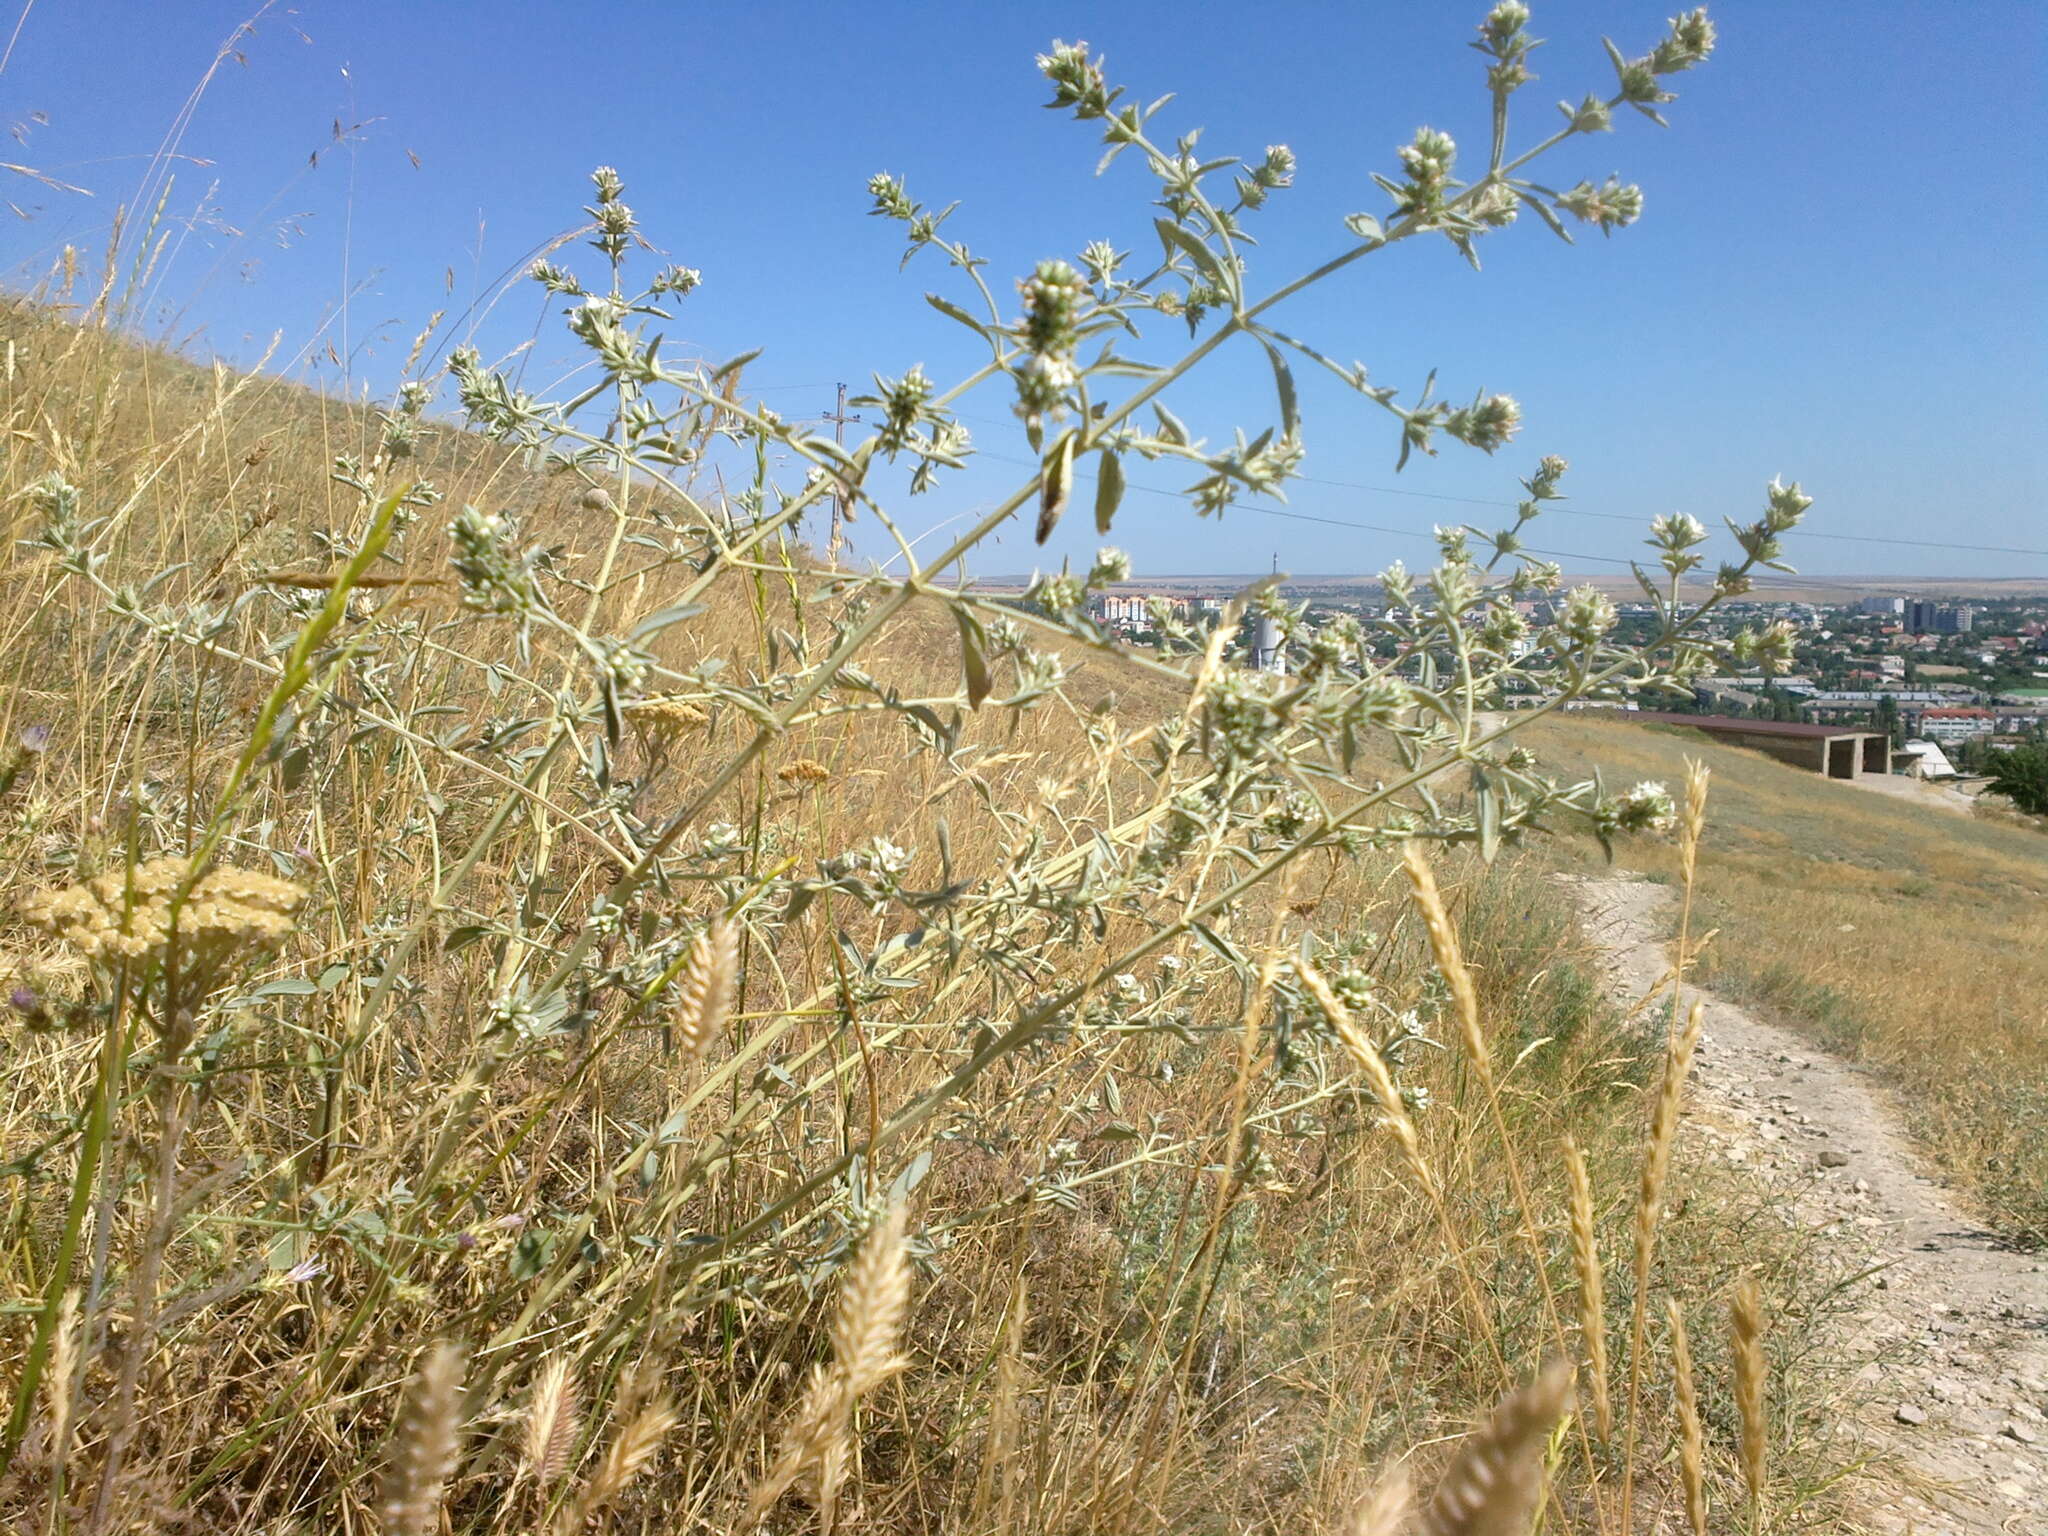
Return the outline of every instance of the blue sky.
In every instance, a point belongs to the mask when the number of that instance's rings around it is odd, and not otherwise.
[[[1204,128],[1204,151],[1252,156],[1286,142],[1302,168],[1260,221],[1250,287],[1263,291],[1348,245],[1341,217],[1387,207],[1369,178],[1425,122],[1483,153],[1486,105],[1479,56],[1465,47],[1484,5],[928,4],[694,6],[316,0],[268,12],[200,96],[182,138],[170,213],[182,223],[139,323],[191,351],[249,359],[274,332],[310,379],[387,391],[418,329],[439,309],[458,317],[533,249],[577,220],[594,164],[617,165],[650,239],[704,276],[669,344],[716,359],[762,346],[747,383],[789,416],[828,410],[834,384],[922,363],[942,381],[973,361],[963,334],[920,300],[958,283],[928,252],[900,274],[897,227],[865,216],[867,177],[887,168],[927,203],[962,202],[948,230],[985,256],[1002,293],[1036,261],[1105,237],[1143,257],[1156,250],[1148,179],[1134,159],[1096,180],[1094,133],[1051,111],[1031,58],[1055,36],[1087,38],[1137,97],[1179,92],[1160,125]],[[1293,511],[1402,533],[1281,520],[1244,506],[1205,522],[1168,496],[1130,495],[1114,536],[1149,573],[1346,572],[1428,560],[1430,524],[1496,515],[1440,496],[1504,500],[1540,453],[1570,458],[1569,507],[1585,513],[1751,515],[1773,473],[1806,483],[1815,531],[1928,541],[1942,548],[1800,540],[1794,559],[1806,572],[2048,576],[2048,557],[1958,549],[1966,544],[2048,549],[2041,190],[2047,137],[2039,8],[1990,0],[1845,5],[1751,1],[1713,6],[1723,43],[1709,67],[1677,78],[1668,131],[1625,113],[1613,135],[1573,143],[1531,173],[1555,186],[1618,172],[1648,196],[1639,225],[1567,248],[1530,219],[1485,241],[1478,275],[1440,241],[1416,241],[1361,263],[1278,312],[1275,323],[1411,392],[1434,367],[1450,397],[1507,390],[1525,406],[1523,435],[1493,459],[1455,444],[1395,476],[1393,420],[1338,386],[1303,383],[1309,476],[1289,497]],[[6,155],[93,191],[88,199],[11,180],[0,269],[30,279],[70,241],[96,249],[249,1],[39,0],[25,15],[0,85],[7,121],[49,115]],[[1535,0],[1538,80],[1517,98],[1521,143],[1556,123],[1552,102],[1611,87],[1600,35],[1640,53],[1662,33],[1668,3]],[[1234,344],[1173,398],[1182,417],[1214,443],[1273,420],[1270,377],[1256,348]],[[486,352],[536,336],[527,379],[543,383],[574,354],[536,288],[520,284],[478,322]],[[1629,522],[1556,513],[1532,537],[1587,572],[1640,549]],[[911,530],[930,530],[998,497],[1026,471],[992,459],[904,509]],[[989,573],[1091,552],[1085,509],[1040,553],[1021,527],[978,564]],[[1028,452],[999,386],[964,405],[981,447],[1012,460]],[[1140,355],[1169,358],[1186,332],[1160,326]],[[1173,489],[1191,476],[1135,465],[1133,483]],[[347,350],[347,376],[315,353]]]

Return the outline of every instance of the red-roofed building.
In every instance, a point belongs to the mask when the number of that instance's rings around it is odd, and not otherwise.
[[[1996,727],[1996,717],[1991,710],[1971,707],[1936,708],[1922,710],[1916,721],[1909,721],[1909,726],[1922,738],[1943,744],[1949,744],[1993,734]]]

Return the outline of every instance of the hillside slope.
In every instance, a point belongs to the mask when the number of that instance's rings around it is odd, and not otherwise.
[[[847,1475],[841,1530],[1306,1531],[1342,1527],[1381,1466],[1417,1448],[1425,1481],[1502,1395],[1562,1350],[1583,1354],[1588,1410],[1626,1420],[1639,1455],[1598,1444],[1583,1423],[1555,1443],[1554,1522],[1599,1531],[1631,1486],[1640,1511],[1678,1499],[1670,1357],[1653,1332],[1639,1357],[1643,1393],[1592,1410],[1627,1330],[1599,1312],[1598,1266],[1627,1250],[1644,1158],[1641,1092],[1666,1050],[1662,1027],[1630,1027],[1602,998],[1563,896],[1535,858],[1438,861],[1441,899],[1381,847],[1315,849],[1198,932],[1169,925],[1223,888],[1245,854],[1181,797],[1198,764],[1171,679],[1078,640],[995,657],[992,695],[970,708],[952,615],[913,602],[862,653],[867,676],[815,693],[816,709],[762,739],[763,698],[779,701],[860,614],[793,540],[727,566],[438,422],[403,470],[443,481],[377,572],[389,581],[333,604],[320,586],[395,503],[334,477],[361,476],[377,445],[374,417],[269,381],[194,368],[96,329],[16,308],[20,366],[0,383],[0,989],[13,993],[0,1133],[10,1242],[0,1251],[0,1524],[59,1524],[98,1504],[101,1530],[143,1528],[177,1508],[187,1530],[367,1529],[395,1423],[467,1353],[467,1390],[483,1405],[439,1521],[468,1536],[583,1524],[597,1500],[617,1528],[738,1529],[756,1488],[787,1502],[785,1530],[812,1517],[773,1479],[774,1447],[845,1342],[833,1296],[867,1227],[904,1202],[917,1259],[877,1337],[893,1361],[826,1446]],[[1730,1254],[1761,1279],[1775,1357],[1799,1357],[1818,1296],[1759,1195],[1728,1169],[1694,1182],[1664,1234],[1656,1302],[1721,1313]],[[555,613],[596,633],[669,613],[623,704],[591,693],[590,637],[463,605],[449,521],[464,502],[528,512]],[[1770,1385],[1774,1457],[1754,1496],[1794,1519],[1828,1472],[1805,1379],[1778,1371]],[[185,931],[130,894],[210,849],[215,936],[197,981],[170,958]],[[1724,1341],[1702,1326],[1697,1368],[1712,1420],[1698,1467],[1732,1512],[1744,1501]],[[312,648],[284,716],[265,713],[301,640]],[[528,1455],[545,1407],[571,1426],[538,1464]],[[1035,1035],[1012,1033],[1048,994],[1074,998]],[[610,901],[621,868],[647,857],[657,877]],[[702,609],[671,614],[703,560]]]
[[[1640,777],[1678,782],[1690,757],[1706,763],[1714,773],[1709,829],[1702,854],[1699,928],[1718,930],[1698,973],[1702,982],[1806,1031],[1827,1048],[1881,1069],[1896,1091],[1912,1126],[1947,1172],[1977,1197],[2011,1235],[2039,1244],[2048,1237],[2048,1025],[2048,839],[2023,826],[1957,815],[1814,775],[1675,727],[1639,727],[1588,713],[1540,724],[1530,741],[1552,766],[1572,774],[1600,766],[1613,783]],[[1625,861],[1668,879],[1676,870],[1670,849],[1641,842],[1626,849]]]

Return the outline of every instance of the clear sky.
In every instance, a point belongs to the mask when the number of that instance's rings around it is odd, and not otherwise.
[[[887,168],[927,203],[962,202],[947,230],[987,257],[1002,292],[1035,261],[1105,237],[1145,258],[1157,251],[1144,168],[1128,158],[1097,180],[1095,132],[1051,111],[1031,59],[1055,36],[1087,38],[1138,98],[1178,91],[1160,125],[1205,128],[1204,151],[1252,156],[1283,142],[1300,157],[1298,180],[1261,218],[1250,287],[1268,289],[1348,244],[1341,217],[1388,206],[1370,179],[1423,122],[1448,130],[1477,159],[1487,131],[1481,59],[1465,47],[1484,4],[861,4],[724,5],[315,0],[266,13],[191,108],[168,211],[180,225],[141,323],[191,351],[248,360],[273,332],[309,379],[388,390],[417,330],[439,309],[458,317],[535,248],[578,219],[593,165],[617,165],[650,239],[705,275],[669,345],[714,358],[765,347],[746,381],[788,416],[829,410],[833,385],[923,362],[942,381],[972,361],[963,333],[920,300],[958,283],[929,252],[899,274],[899,227],[865,217],[867,177]],[[1817,499],[1811,529],[1944,545],[1798,541],[1794,562],[1810,573],[2048,576],[2048,556],[1960,549],[1969,544],[2048,550],[2048,391],[2043,304],[2043,10],[2033,2],[1740,0],[1712,7],[1722,44],[1710,66],[1678,78],[1667,130],[1624,112],[1613,135],[1575,142],[1531,174],[1555,186],[1618,172],[1648,196],[1640,224],[1566,248],[1532,219],[1484,241],[1477,275],[1441,240],[1415,241],[1364,262],[1278,312],[1275,323],[1411,392],[1434,366],[1451,397],[1506,390],[1525,406],[1523,435],[1493,460],[1453,443],[1395,477],[1393,419],[1338,386],[1304,383],[1308,476],[1289,498],[1295,513],[1412,532],[1495,513],[1435,497],[1508,498],[1539,453],[1570,458],[1571,514],[1547,516],[1531,541],[1587,558],[1635,554],[1641,532],[1611,515],[1752,515],[1772,474],[1801,479]],[[26,128],[5,156],[92,191],[88,198],[10,177],[0,270],[28,281],[70,241],[96,249],[253,0],[0,0],[0,23],[21,22],[0,83],[0,117]],[[1114,536],[1148,573],[1346,572],[1429,559],[1424,538],[1233,511],[1206,523],[1168,496],[1130,495]],[[1644,52],[1664,29],[1665,0],[1534,0],[1538,82],[1517,96],[1521,143],[1557,123],[1552,102],[1612,88],[1599,37]],[[1176,398],[1181,416],[1214,443],[1273,420],[1270,377],[1256,348],[1234,344]],[[537,334],[527,380],[542,384],[575,355],[536,287],[521,284],[480,322],[487,353]],[[991,461],[908,508],[911,528],[929,529],[999,497],[1025,470]],[[1009,572],[1093,550],[1085,507],[1042,554],[1021,527],[979,569]],[[1028,452],[999,385],[964,405],[981,447],[1013,459]],[[1133,484],[1176,488],[1187,473],[1135,465]],[[1177,333],[1161,326],[1142,355],[1169,356]]]

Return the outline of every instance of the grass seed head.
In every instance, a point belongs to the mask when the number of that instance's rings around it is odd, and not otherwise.
[[[580,1395],[571,1360],[567,1355],[551,1356],[539,1373],[525,1422],[523,1472],[544,1492],[570,1469],[576,1443],[581,1430]]]
[[[1410,839],[1402,845],[1403,864],[1415,904],[1424,922],[1434,957],[1456,1005],[1462,1048],[1483,1082],[1490,1087],[1493,1081],[1491,1050],[1483,1032],[1476,989],[1462,956],[1457,934],[1420,842]]]
[[[1738,1285],[1731,1302],[1731,1338],[1737,1405],[1739,1410],[1741,1455],[1744,1475],[1752,1506],[1759,1505],[1764,1495],[1767,1468],[1765,1366],[1762,1347],[1764,1325],[1761,1289],[1754,1277],[1747,1277]]]
[[[736,927],[725,916],[718,916],[694,939],[678,989],[676,1032],[683,1061],[692,1061],[702,1056],[724,1028],[733,1006],[738,966],[738,939]]]
[[[854,1396],[862,1395],[901,1367],[900,1341],[909,1304],[910,1266],[905,1237],[908,1211],[902,1204],[893,1205],[866,1238],[842,1280],[831,1331],[835,1360]]]
[[[455,1467],[459,1447],[464,1363],[461,1351],[446,1341],[429,1346],[412,1380],[392,1440],[391,1450],[380,1488],[378,1507],[380,1529],[388,1536],[432,1536],[437,1530],[446,1481]]]
[[[1667,1298],[1666,1308],[1672,1343],[1675,1394],[1680,1426],[1680,1472],[1691,1536],[1707,1536],[1707,1517],[1704,1476],[1704,1442],[1690,1349],[1681,1305],[1676,1298]]]
[[[1578,1319],[1588,1366],[1588,1377],[1598,1434],[1603,1441],[1612,1435],[1612,1418],[1604,1305],[1604,1272],[1597,1245],[1591,1180],[1584,1156],[1574,1139],[1565,1138],[1564,1153],[1570,1188],[1570,1230],[1573,1264],[1578,1286]]]
[[[1551,1430],[1569,1407],[1571,1368],[1561,1360],[1552,1360],[1534,1381],[1502,1398],[1487,1425],[1467,1438],[1445,1473],[1422,1517],[1424,1536],[1526,1536],[1542,1486],[1542,1450]]]

